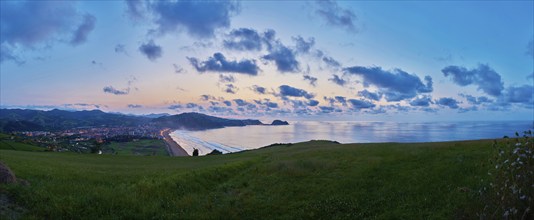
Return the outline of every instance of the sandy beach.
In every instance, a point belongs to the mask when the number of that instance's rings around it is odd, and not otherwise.
[[[165,129],[161,131],[161,135],[163,136],[164,141],[165,141],[168,148],[168,153],[169,151],[170,156],[190,156],[183,148],[170,137],[169,133],[173,131],[170,129]]]

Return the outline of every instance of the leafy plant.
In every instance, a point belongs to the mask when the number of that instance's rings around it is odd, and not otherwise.
[[[510,219],[534,219],[534,212],[533,208],[534,202],[534,140],[532,131],[528,130],[521,136],[516,132],[516,138],[504,138],[502,144],[495,141],[493,145],[496,151],[492,161],[492,169],[488,173],[492,180],[488,185],[481,190],[483,200],[485,205],[479,216],[483,219],[489,218],[493,219],[497,218]]]

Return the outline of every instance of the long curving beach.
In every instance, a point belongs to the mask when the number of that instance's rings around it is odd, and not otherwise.
[[[172,131],[171,129],[165,129],[161,131],[161,135],[162,135],[164,141],[165,141],[168,148],[168,153],[169,151],[170,156],[190,156],[183,148],[170,137],[169,133],[173,132]]]

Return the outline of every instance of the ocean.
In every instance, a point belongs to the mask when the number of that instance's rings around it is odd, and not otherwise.
[[[200,155],[204,155],[216,149],[224,153],[260,148],[275,143],[292,143],[313,140],[331,140],[343,143],[414,142],[431,142],[501,138],[506,135],[510,137],[514,136],[516,131],[520,133],[527,130],[533,130],[534,121],[488,121],[466,122],[376,122],[320,121],[295,121],[286,126],[260,126],[230,127],[200,131],[177,130],[171,133],[171,137],[191,155],[194,148],[198,149]]]

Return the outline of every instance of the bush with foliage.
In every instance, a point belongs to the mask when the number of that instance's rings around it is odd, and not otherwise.
[[[488,173],[491,180],[488,186],[481,191],[484,204],[484,208],[480,214],[480,219],[534,219],[534,212],[533,208],[534,202],[534,139],[531,130],[525,132],[522,137],[516,131],[516,137],[512,138],[505,137],[501,143],[494,141],[495,155],[492,159],[492,168]]]

